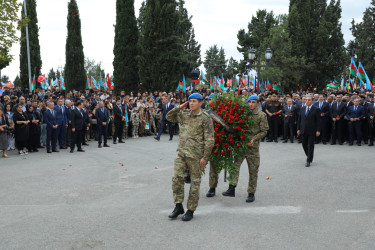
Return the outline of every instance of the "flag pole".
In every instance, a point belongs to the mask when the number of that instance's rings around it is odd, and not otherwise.
[[[28,28],[28,23],[26,26],[26,36],[27,50],[28,66],[29,83],[29,92],[31,92],[32,88],[31,74],[31,70],[30,55],[29,37]],[[25,16],[27,19],[26,1],[24,0],[24,10]]]

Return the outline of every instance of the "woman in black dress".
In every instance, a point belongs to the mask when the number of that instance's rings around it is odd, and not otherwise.
[[[7,153],[7,149],[9,145],[8,142],[8,136],[7,136],[9,124],[7,117],[4,114],[4,112],[1,106],[0,107],[0,150],[2,150],[2,156],[3,158],[7,158],[8,157],[6,153]]]
[[[38,140],[40,140],[39,134],[40,126],[40,117],[38,113],[34,111],[33,107],[31,105],[27,105],[26,110],[27,108],[26,114],[29,121],[29,138],[27,143],[27,147],[29,152],[38,152],[37,148],[38,144]]]
[[[25,147],[28,140],[28,127],[29,121],[26,114],[22,112],[22,105],[17,104],[16,107],[16,111],[13,116],[13,118],[15,125],[15,139],[16,145],[20,155],[28,154],[28,152],[23,150]]]

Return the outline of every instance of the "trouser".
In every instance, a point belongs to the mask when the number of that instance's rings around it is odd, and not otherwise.
[[[294,123],[292,122],[287,121],[289,120],[284,120],[284,139],[286,140],[290,139],[292,142],[294,139]]]
[[[172,123],[166,120],[167,119],[162,119],[161,124],[158,135],[157,136],[159,139],[161,135],[163,132],[165,124],[166,125],[168,125],[169,134],[171,139],[173,138],[173,127]]]
[[[47,125],[48,124],[44,123],[41,125],[41,129],[42,141],[44,146],[46,145],[47,131]]]
[[[12,134],[10,135],[8,135],[8,147],[9,149],[14,148],[14,135]]]
[[[217,171],[215,166],[213,162],[210,162],[209,177],[209,187],[212,188],[216,188],[218,184],[219,174]]]
[[[132,128],[133,126],[132,130],[133,128],[133,137],[138,136],[139,125],[133,125]]]
[[[235,157],[234,164],[236,168],[235,167],[235,172],[233,176],[230,175],[228,179],[229,179],[229,183],[234,186],[237,186],[238,181],[239,177],[240,168],[245,158],[247,162],[249,174],[249,179],[247,192],[253,194],[255,194],[257,186],[257,184],[258,172],[260,163],[259,148],[259,144],[248,148],[244,155],[240,157]]]
[[[189,171],[191,177],[191,181],[189,195],[187,205],[188,210],[195,211],[198,205],[201,179],[200,159],[188,158],[180,153],[178,153],[174,163],[174,174],[172,180],[172,186],[174,201],[175,204],[184,202],[184,186],[185,182],[186,172]]]
[[[367,142],[369,138],[369,126],[368,121],[369,120],[365,119],[361,121],[361,125],[362,137],[365,143],[367,143]]]
[[[354,139],[354,133],[356,134],[357,140],[357,144],[361,143],[362,137],[361,125],[361,121],[353,121],[355,122],[351,122],[348,124],[349,132],[349,142],[352,143],[353,143]]]
[[[152,133],[156,134],[157,133],[157,129],[155,124],[155,120],[153,117],[150,122],[150,131],[152,131]]]
[[[269,117],[269,138],[272,139],[277,139],[278,135],[278,125],[279,117],[276,115],[274,115]]]
[[[65,128],[65,138],[66,146],[70,146],[71,144],[72,139],[71,138],[72,134],[72,130],[71,123],[70,125],[69,123],[67,128]]]
[[[50,151],[52,147],[52,150],[56,150],[57,144],[57,134],[56,129],[51,128],[53,127],[48,127],[47,125],[47,132],[46,147],[47,151]]]
[[[321,117],[320,121],[321,127],[321,132],[320,136],[315,139],[319,142],[321,141],[326,142],[329,140],[328,135],[328,119],[327,121],[326,117]]]
[[[108,130],[107,125],[104,126],[100,124],[97,124],[98,138],[98,144],[101,145],[102,143],[102,138],[104,135],[104,144],[107,144],[107,132]]]
[[[370,143],[373,143],[374,142],[375,132],[375,127],[374,120],[370,120],[369,129],[369,135]]]
[[[129,123],[125,122],[123,129],[123,138],[127,139],[128,137],[128,133]]]
[[[39,137],[38,133],[34,133],[36,134],[29,134],[29,136],[27,146],[29,151],[36,150],[38,145]]]
[[[17,140],[16,138],[16,146],[19,151],[23,150],[26,146],[27,143],[27,139],[22,138],[22,140]]]
[[[60,126],[59,124],[56,130],[56,134],[59,144],[60,147],[64,147],[65,142],[64,141],[64,137],[65,137],[64,135],[65,125],[61,124]]]
[[[75,146],[76,144],[78,149],[81,149],[82,138],[84,137],[84,133],[83,132],[85,131],[81,130],[77,130],[77,128],[74,133],[72,130],[72,142],[70,146],[72,151],[73,150],[74,150]]]
[[[115,121],[115,131],[113,137],[113,141],[116,141],[117,137],[119,141],[122,141],[122,136],[124,124],[123,122],[118,122],[116,123]]]
[[[305,154],[307,157],[307,161],[311,163],[313,161],[314,151],[315,141],[316,137],[315,135],[311,135],[303,134],[302,137],[302,144]]]
[[[340,144],[344,142],[344,134],[343,134],[345,123],[344,125],[345,121],[341,119],[333,123],[332,128],[332,143],[336,143],[337,138]]]

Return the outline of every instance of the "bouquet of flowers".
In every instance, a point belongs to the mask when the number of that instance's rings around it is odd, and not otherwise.
[[[247,101],[240,96],[235,96],[229,93],[216,94],[211,100],[211,103],[209,104],[209,108],[222,118],[225,124],[221,124],[213,120],[215,133],[215,143],[213,151],[209,159],[210,162],[214,163],[217,173],[221,172],[224,168],[229,174],[229,179],[235,172],[234,161],[235,157],[241,157],[246,151],[248,146],[246,145],[251,141],[248,131],[251,131],[253,125],[253,121],[250,116],[252,111],[248,107]]]

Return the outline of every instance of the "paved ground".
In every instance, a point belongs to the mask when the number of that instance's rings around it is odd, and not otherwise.
[[[0,249],[375,249],[375,191],[374,184],[375,172],[374,157],[375,147],[317,145],[314,163],[309,169],[304,167],[305,158],[300,144],[261,143],[261,165],[255,203],[245,204],[248,175],[246,164],[242,166],[236,198],[224,198],[221,194],[209,199],[204,196],[208,188],[208,173],[203,177],[200,202],[193,221],[185,223],[180,220],[170,221],[167,216],[174,206],[172,201],[171,180],[174,159],[178,138],[170,143],[164,135],[159,143],[150,138],[129,139],[124,145],[113,145],[109,148],[98,149],[93,141],[84,153],[57,152],[49,156],[45,152],[30,154],[26,160],[12,154],[10,158],[0,160]],[[219,194],[227,188],[221,175],[218,190]],[[267,175],[273,179],[266,180]]]

